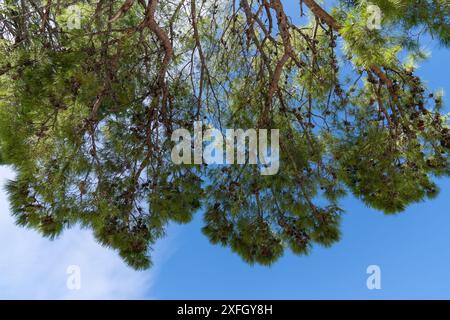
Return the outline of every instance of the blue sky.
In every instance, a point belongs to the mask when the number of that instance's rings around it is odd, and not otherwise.
[[[272,267],[249,266],[227,248],[212,246],[200,232],[202,225],[201,214],[192,224],[173,228],[176,234],[176,240],[173,244],[174,253],[161,267],[152,290],[158,298],[173,299],[380,299],[450,299],[450,180],[439,180],[441,192],[437,199],[413,205],[400,215],[388,216],[369,208],[353,197],[346,198],[343,204],[346,213],[343,218],[342,228],[343,234],[342,240],[331,248],[316,247],[309,256],[298,257],[288,252]],[[430,60],[421,65],[417,73],[427,80],[430,88],[443,88],[446,93],[450,91],[449,77],[450,73],[449,51],[439,48],[431,41],[423,45],[433,53]],[[378,265],[381,269],[381,290],[368,290],[366,283],[368,276],[366,270],[369,265]],[[449,110],[450,100],[446,94],[446,110]]]
[[[159,242],[153,253],[155,265],[151,270],[136,272],[127,267],[114,251],[102,247],[94,241],[88,230],[70,230],[54,242],[42,238],[33,231],[17,227],[10,216],[5,192],[1,189],[0,198],[0,298],[54,298],[61,299],[82,298],[187,299],[386,299],[402,298],[450,299],[450,180],[440,180],[441,194],[437,199],[411,206],[404,213],[394,216],[387,216],[366,207],[359,201],[351,197],[345,199],[343,206],[346,211],[342,225],[343,236],[340,242],[328,249],[316,247],[308,257],[296,257],[288,252],[273,267],[249,266],[227,248],[211,245],[201,233],[202,219],[200,212],[192,224],[181,226],[170,226],[167,237]],[[449,77],[450,69],[448,50],[440,49],[431,41],[423,45],[433,53],[431,59],[421,65],[418,72],[429,84],[431,88],[442,88],[448,93],[450,89]],[[366,286],[367,275],[366,270],[369,265],[378,265],[381,269],[382,290],[368,290]],[[66,287],[67,276],[66,270],[69,265],[78,265],[81,269],[81,289],[73,292]],[[0,186],[13,177],[13,172],[5,167],[0,167]],[[447,94],[445,101],[449,110],[450,101]]]

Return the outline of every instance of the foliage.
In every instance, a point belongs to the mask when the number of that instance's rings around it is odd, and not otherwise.
[[[449,45],[449,6],[446,0],[424,1],[373,1],[384,13],[382,30],[368,30],[367,1],[341,1],[328,13],[313,0],[302,0],[298,12],[288,13],[280,0],[80,1],[27,1],[5,0],[0,4],[0,163],[13,166],[18,175],[7,187],[13,212],[19,225],[39,230],[44,236],[55,238],[65,229],[77,224],[92,229],[100,244],[117,249],[126,262],[135,268],[149,268],[151,246],[163,235],[168,222],[188,223],[198,209],[204,210],[204,233],[213,243],[230,247],[248,262],[269,265],[282,255],[286,246],[298,254],[308,254],[314,244],[329,246],[339,240],[342,210],[338,201],[349,191],[370,206],[390,214],[400,212],[412,203],[437,196],[438,190],[434,178],[450,174],[448,119],[442,112],[442,95],[431,92],[414,73],[415,62],[426,57],[415,32],[421,28],[445,46]],[[257,167],[250,165],[213,166],[175,165],[171,162],[171,133],[178,128],[190,128],[200,118],[219,128],[280,128],[280,172],[274,176],[261,176]],[[81,11],[80,29],[69,28],[68,23],[73,17],[68,5],[76,5]],[[303,12],[302,25],[293,24],[290,17]]]

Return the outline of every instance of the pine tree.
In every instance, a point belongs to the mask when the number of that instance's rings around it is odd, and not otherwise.
[[[448,119],[442,110],[442,93],[431,91],[415,73],[416,64],[426,57],[415,31],[421,29],[445,47],[450,44],[450,7],[447,0],[415,1],[372,0],[382,11],[381,29],[367,28],[371,15],[366,1],[338,1],[329,12],[314,0],[301,0],[297,12],[287,12],[281,0],[73,1],[25,1],[3,0],[0,4],[0,164],[12,165],[18,176],[7,185],[12,211],[19,225],[32,228],[52,239],[75,224],[92,229],[100,244],[117,249],[126,262],[135,268],[148,268],[151,264],[149,253],[156,240],[163,236],[168,222],[188,223],[197,211],[204,211],[204,233],[213,243],[230,247],[249,263],[272,264],[289,247],[295,254],[307,254],[314,244],[329,246],[339,240],[342,210],[338,201],[349,192],[370,206],[389,214],[404,211],[409,204],[438,195],[435,177],[450,175],[449,157],[450,141]],[[246,165],[218,166],[176,165],[171,162],[171,134],[175,129],[192,127],[193,121],[204,119],[217,128],[280,128],[280,172],[273,176],[260,176],[258,166]],[[293,24],[292,17],[300,13],[302,25]],[[79,27],[71,25],[79,17]]]

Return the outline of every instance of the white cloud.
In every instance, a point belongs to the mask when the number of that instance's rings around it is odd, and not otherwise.
[[[44,238],[34,231],[16,226],[9,212],[9,207],[5,192],[3,187],[7,179],[12,179],[14,175],[12,171],[5,167],[0,167],[0,298],[5,299],[131,299],[150,298],[150,292],[158,267],[167,256],[167,240],[159,244],[153,254],[154,266],[150,270],[138,272],[131,269],[124,263],[115,251],[100,246],[95,240],[89,230],[81,230],[77,228],[65,231],[62,236],[53,241]],[[68,278],[67,269],[70,265],[76,265],[80,267],[81,273],[81,287],[79,291],[68,290],[66,283]]]

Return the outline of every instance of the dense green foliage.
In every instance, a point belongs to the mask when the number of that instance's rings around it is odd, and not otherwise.
[[[229,246],[249,263],[272,264],[288,247],[297,254],[307,254],[314,243],[329,246],[340,239],[339,225],[342,212],[338,200],[349,191],[370,206],[386,213],[402,212],[409,204],[437,196],[438,188],[433,179],[450,174],[449,157],[450,141],[448,118],[442,112],[442,95],[427,88],[414,73],[415,65],[426,56],[420,49],[420,33],[431,35],[444,46],[450,45],[449,3],[445,0],[425,1],[406,1],[372,0],[383,12],[382,29],[367,29],[368,14],[366,1],[342,1],[327,13],[315,1],[302,0],[297,12],[286,12],[280,0],[259,0],[95,1],[24,1],[0,0],[0,163],[13,166],[18,175],[7,187],[13,212],[19,225],[33,228],[52,238],[76,224],[92,229],[99,242],[116,250],[134,268],[148,268],[151,263],[149,251],[169,222],[188,223],[196,211],[204,211],[204,233],[213,243]],[[176,128],[192,128],[193,121],[201,119],[218,128],[280,128],[280,170],[276,176],[261,176],[256,165],[209,166],[172,164],[170,135]],[[81,14],[80,26],[70,27],[73,15],[68,6],[73,4]],[[302,26],[293,24],[290,17],[304,13]]]

